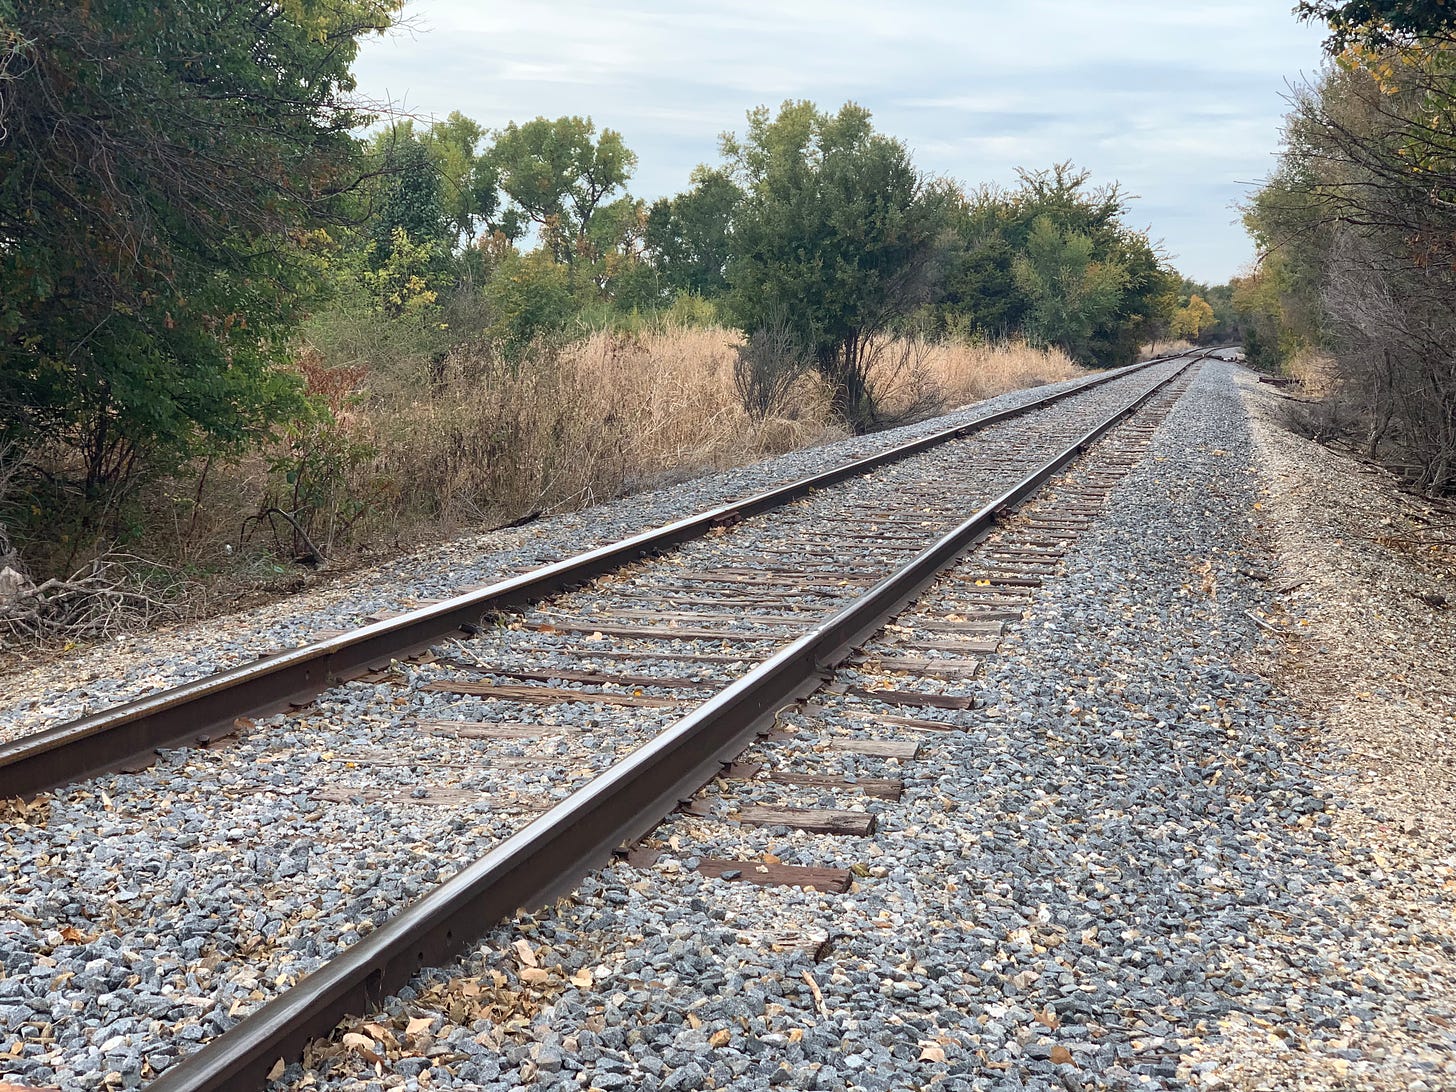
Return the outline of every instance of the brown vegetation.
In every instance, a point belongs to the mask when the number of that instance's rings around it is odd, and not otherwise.
[[[310,569],[347,566],[362,558],[439,539],[463,528],[500,525],[541,514],[580,508],[631,492],[843,437],[822,377],[807,369],[774,394],[762,413],[749,413],[734,382],[742,335],[724,327],[673,326],[639,334],[599,331],[562,347],[542,346],[514,363],[466,346],[432,367],[375,352],[372,366],[326,365],[319,354],[305,350],[299,364],[309,390],[329,410],[292,426],[271,448],[232,462],[203,461],[149,496],[142,520],[149,532],[133,549],[149,560],[112,559],[105,564],[108,581],[129,564],[148,575],[145,608],[158,609],[168,583],[185,591],[187,615],[237,605],[239,593],[282,592],[310,582]],[[887,341],[875,348],[871,379],[888,414],[904,421],[1016,389],[1071,378],[1080,370],[1059,350],[1034,350],[1023,344],[916,341]],[[137,615],[134,603],[106,603],[107,626]],[[66,606],[64,625],[42,628],[76,638],[76,613]],[[30,617],[47,608],[31,595],[15,607]]]

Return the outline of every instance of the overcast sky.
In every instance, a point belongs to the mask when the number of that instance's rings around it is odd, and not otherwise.
[[[1015,169],[1069,160],[1137,195],[1129,219],[1164,242],[1178,269],[1195,280],[1225,282],[1253,257],[1234,207],[1271,168],[1289,84],[1314,77],[1320,66],[1320,30],[1295,21],[1292,0],[1082,0],[851,0],[763,3],[686,0],[514,0],[411,0],[406,10],[411,28],[365,44],[356,66],[360,91],[429,118],[458,110],[490,128],[539,116],[590,115],[598,126],[617,129],[640,159],[631,192],[648,200],[683,190],[696,163],[717,161],[718,134],[742,128],[747,109],[804,97],[831,111],[850,99],[872,110],[878,129],[905,140],[920,168],[974,184],[1015,182]]]

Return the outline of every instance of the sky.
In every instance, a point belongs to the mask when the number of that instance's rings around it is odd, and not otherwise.
[[[1222,284],[1255,257],[1236,208],[1273,167],[1290,88],[1318,77],[1322,28],[1297,22],[1291,0],[941,0],[850,0],[762,3],[689,0],[514,0],[409,0],[403,28],[364,44],[355,66],[359,92],[428,120],[458,110],[490,129],[540,116],[582,115],[619,132],[640,161],[629,189],[647,201],[686,189],[694,165],[719,162],[719,134],[742,131],[748,109],[808,98],[829,112],[852,100],[872,111],[877,129],[905,141],[918,167],[965,184],[1015,184],[1017,167],[1042,168],[1067,160],[1135,196],[1127,221],[1163,243],[1177,270],[1197,281]]]

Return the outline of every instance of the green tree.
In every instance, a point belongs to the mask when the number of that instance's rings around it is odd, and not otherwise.
[[[420,139],[440,177],[442,211],[448,225],[453,230],[452,246],[469,246],[483,226],[490,224],[498,209],[498,177],[487,152],[481,149],[487,133],[478,123],[453,110],[444,122],[433,123]]]
[[[439,172],[430,154],[409,128],[393,127],[382,149],[385,161],[384,171],[379,180],[381,192],[369,222],[369,238],[372,245],[371,265],[376,269],[390,258],[397,240],[403,239],[430,252],[432,264],[438,265],[446,255],[449,240]]]
[[[598,138],[592,119],[572,116],[551,120],[541,117],[520,126],[513,122],[498,133],[485,161],[510,201],[507,235],[514,235],[516,219],[537,224],[543,240],[558,261],[570,264],[583,256],[591,261],[599,255],[592,233],[592,219],[629,181],[638,160],[615,130],[604,129]]]
[[[1016,282],[1029,303],[1024,332],[1033,344],[1058,346],[1075,358],[1089,359],[1093,332],[1108,324],[1115,315],[1128,280],[1127,271],[1115,261],[1096,261],[1091,237],[1078,232],[1060,229],[1046,213],[1034,219],[1023,251],[1017,255],[1012,266]]]
[[[1295,9],[1304,21],[1321,20],[1329,26],[1330,34],[1325,45],[1332,54],[1354,47],[1377,50],[1410,44],[1421,38],[1449,38],[1456,27],[1456,10],[1444,0],[1302,0]]]
[[[730,299],[735,318],[750,332],[768,324],[775,314],[786,314],[796,340],[811,351],[819,370],[832,385],[834,410],[852,427],[862,430],[877,424],[878,413],[868,374],[871,341],[931,295],[937,244],[945,220],[946,190],[930,184],[914,167],[903,143],[874,131],[869,112],[851,102],[834,114],[822,113],[812,102],[786,102],[774,117],[765,106],[750,112],[745,137],[724,136],[723,152],[744,195],[731,238]]]
[[[731,177],[724,171],[701,166],[692,173],[692,188],[672,198],[661,198],[650,207],[645,228],[645,248],[661,276],[664,288],[675,294],[688,294],[710,299],[722,297],[728,290],[727,274],[733,220],[743,195]]]
[[[361,37],[389,26],[396,0],[297,0],[284,4],[156,4],[139,0],[6,0],[0,7],[0,36],[8,56],[0,105],[0,431],[0,445],[56,444],[79,465],[79,483],[93,507],[150,468],[203,448],[236,447],[262,435],[299,406],[298,387],[277,368],[315,268],[298,243],[337,212],[337,196],[357,182],[356,146],[349,133],[367,119],[348,104],[351,64]]]

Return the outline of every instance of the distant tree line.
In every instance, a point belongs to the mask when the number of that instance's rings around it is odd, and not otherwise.
[[[391,25],[399,0],[309,0],[306,4],[158,5],[135,0],[0,0],[0,456],[15,472],[3,525],[51,524],[56,512],[79,513],[80,530],[117,524],[132,489],[190,460],[232,457],[285,428],[339,408],[297,363],[300,323],[354,337],[406,336],[434,368],[463,343],[476,341],[508,365],[521,366],[529,346],[598,324],[628,325],[654,313],[737,325],[760,350],[757,368],[815,368],[829,384],[837,412],[857,431],[883,423],[867,369],[877,342],[898,335],[1021,338],[1062,348],[1088,365],[1124,365],[1179,309],[1178,280],[1145,233],[1126,224],[1127,194],[1065,164],[1021,174],[1017,187],[968,189],[917,169],[905,144],[874,129],[869,112],[850,103],[832,114],[804,101],[751,111],[743,134],[724,137],[721,163],[697,168],[683,193],[648,204],[628,192],[637,159],[618,133],[582,117],[538,118],[492,131],[457,113],[436,124],[399,120],[358,137],[371,115],[353,100],[352,65],[360,40]]]

